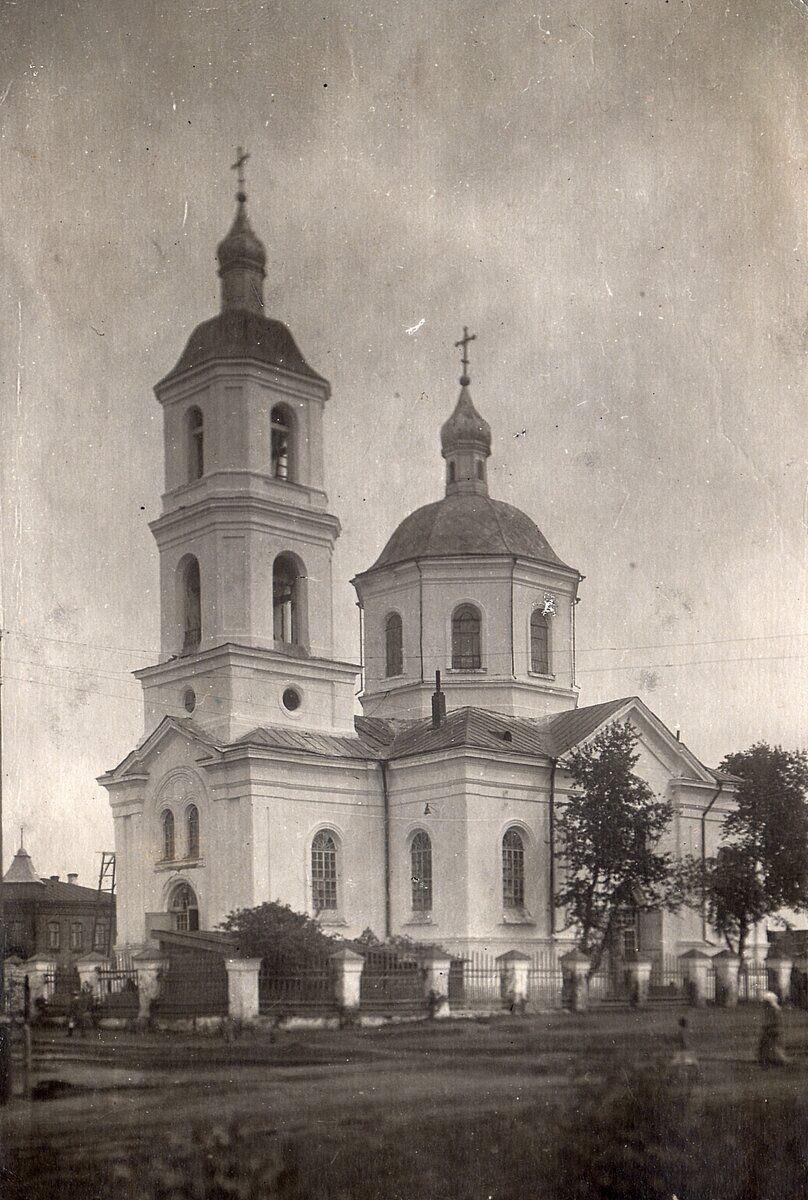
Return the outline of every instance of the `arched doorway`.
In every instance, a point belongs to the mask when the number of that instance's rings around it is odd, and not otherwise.
[[[172,918],[172,927],[179,932],[192,932],[199,930],[199,919],[198,904],[196,896],[190,885],[183,881],[173,887],[169,896],[168,910]]]

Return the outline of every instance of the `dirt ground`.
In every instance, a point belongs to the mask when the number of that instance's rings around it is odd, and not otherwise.
[[[68,1175],[85,1178],[85,1196],[95,1195],[91,1183],[113,1162],[147,1160],[166,1133],[233,1123],[256,1137],[275,1133],[347,1147],[371,1129],[378,1144],[405,1136],[409,1124],[446,1121],[483,1123],[572,1102],[577,1088],[620,1064],[667,1066],[675,1048],[678,1017],[688,1016],[691,1044],[701,1066],[697,1087],[702,1097],[736,1102],[751,1097],[802,1097],[808,1084],[808,1012],[787,1010],[784,1014],[784,1043],[792,1064],[777,1071],[763,1071],[754,1060],[761,1010],[754,1004],[734,1010],[682,1010],[667,1006],[644,1011],[602,1010],[577,1017],[567,1013],[402,1024],[339,1031],[310,1030],[246,1033],[229,1044],[217,1035],[143,1035],[104,1030],[69,1039],[63,1030],[39,1030],[34,1034],[34,1079],[40,1099],[15,1098],[0,1114],[0,1193],[5,1197],[48,1195]]]

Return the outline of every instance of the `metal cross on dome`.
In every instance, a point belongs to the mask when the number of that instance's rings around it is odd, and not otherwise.
[[[230,168],[237,171],[237,180],[239,193],[243,195],[245,187],[244,166],[250,157],[250,154],[244,150],[240,145],[237,149],[237,156],[236,161]]]
[[[471,341],[476,340],[476,335],[469,335],[468,328],[463,326],[463,337],[454,344],[456,348],[462,347],[461,361],[464,379],[468,380],[468,374],[469,360],[467,354],[468,345]]]

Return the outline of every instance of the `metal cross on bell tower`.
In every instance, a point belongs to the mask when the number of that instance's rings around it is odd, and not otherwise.
[[[460,380],[461,386],[467,386],[470,381],[468,373],[469,361],[467,353],[467,349],[470,342],[476,339],[476,335],[469,335],[468,328],[463,326],[463,337],[454,344],[456,348],[462,348],[461,360],[462,368],[462,375]]]
[[[231,169],[237,171],[237,184],[238,188],[237,199],[242,202],[246,199],[245,186],[244,166],[250,157],[249,153],[239,146],[237,150],[236,162],[231,165]]]

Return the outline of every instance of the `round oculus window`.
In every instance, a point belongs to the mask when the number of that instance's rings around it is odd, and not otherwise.
[[[194,691],[191,687],[184,691],[183,700],[184,708],[188,713],[192,713],[195,709],[196,705],[196,696]]]
[[[302,702],[302,698],[300,693],[295,687],[288,687],[283,691],[282,698],[283,706],[290,712],[296,711],[300,706]]]

